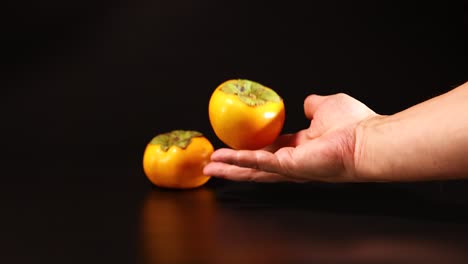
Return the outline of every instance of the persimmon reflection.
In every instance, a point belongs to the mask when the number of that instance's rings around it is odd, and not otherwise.
[[[468,246],[468,239],[455,235],[461,228],[437,223],[398,220],[381,217],[350,215],[332,215],[309,211],[299,211],[275,208],[243,208],[237,204],[221,204],[215,197],[213,190],[205,188],[188,191],[151,191],[144,202],[140,229],[141,233],[141,246],[144,263],[222,263],[226,264],[243,263],[269,264],[284,263],[313,263],[317,262],[350,263],[463,263],[468,258],[468,254],[465,250]],[[427,228],[427,232],[420,228],[421,223]]]
[[[214,235],[212,226],[214,221],[214,198],[213,193],[209,190],[201,188],[187,191],[150,191],[147,195],[142,208],[142,216],[140,230],[141,235],[140,239],[143,258],[145,263],[185,263],[195,261],[206,262],[210,260],[210,256],[214,247]]]

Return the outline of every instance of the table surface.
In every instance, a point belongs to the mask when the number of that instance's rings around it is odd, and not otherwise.
[[[184,191],[166,190],[152,186],[142,173],[138,161],[129,166],[123,164],[111,166],[105,165],[84,166],[60,165],[22,167],[10,162],[9,174],[16,177],[17,181],[4,182],[2,194],[1,247],[0,262],[7,263],[316,263],[468,263],[468,218],[463,215],[468,207],[466,182],[398,184],[267,184],[232,182],[213,179],[201,188]],[[36,179],[21,183],[21,175],[36,170]]]

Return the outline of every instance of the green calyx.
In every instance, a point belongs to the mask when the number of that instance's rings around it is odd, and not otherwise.
[[[249,106],[260,106],[268,102],[281,102],[281,97],[273,90],[256,82],[248,80],[243,79],[239,79],[234,82],[228,82],[220,88],[221,91],[228,94],[232,94],[238,96],[241,101]]]
[[[150,144],[156,144],[161,146],[161,150],[165,151],[169,150],[172,146],[176,146],[185,149],[191,142],[192,138],[204,136],[200,132],[196,131],[188,130],[173,130],[173,131],[157,135],[150,142]]]

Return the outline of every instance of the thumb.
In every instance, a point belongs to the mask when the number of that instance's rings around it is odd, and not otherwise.
[[[329,98],[329,96],[322,96],[314,94],[312,94],[307,97],[304,102],[304,112],[306,117],[310,120],[311,120],[311,124],[307,131],[307,136],[311,139],[319,137],[323,132],[323,128],[321,123],[315,120],[313,120],[318,108],[320,107],[325,100]]]
[[[313,119],[313,117],[315,113],[319,107],[329,96],[322,96],[314,94],[307,96],[305,100],[304,101],[304,111],[305,115],[309,120]]]

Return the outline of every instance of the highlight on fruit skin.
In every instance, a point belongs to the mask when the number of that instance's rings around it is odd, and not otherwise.
[[[231,79],[220,84],[212,93],[209,103],[209,117],[210,123],[217,137],[228,146],[234,149],[244,149],[253,150],[262,148],[272,144],[282,131],[285,119],[285,106],[283,100],[274,90],[259,83],[245,79]]]
[[[195,188],[204,185],[211,177],[203,174],[203,167],[210,161],[210,157],[214,150],[214,148],[210,141],[200,132],[192,130],[174,130],[169,132],[160,134],[154,137],[147,145],[144,151],[143,158],[143,167],[146,177],[156,186],[164,188],[183,189]]]

